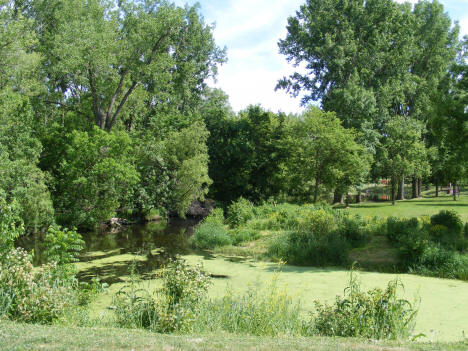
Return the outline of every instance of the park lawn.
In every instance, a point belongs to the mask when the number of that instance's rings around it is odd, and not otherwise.
[[[467,350],[468,342],[450,343],[432,343],[384,341],[342,338],[302,337],[280,337],[276,338],[223,334],[199,335],[163,335],[140,330],[109,328],[89,328],[33,325],[23,324],[0,320],[0,350],[62,350],[66,351],[83,350],[115,351],[122,350],[160,350],[165,351],[188,350],[259,350],[271,351],[288,350],[334,351],[362,350],[367,351],[389,351],[422,350],[426,351],[439,350],[455,351]]]
[[[358,204],[351,204],[349,209],[350,213],[355,213],[364,216],[372,216],[387,217],[391,216],[402,217],[407,217],[430,216],[437,213],[442,210],[456,210],[461,216],[464,222],[468,222],[468,194],[463,193],[457,201],[454,201],[452,196],[448,195],[442,195],[438,197],[424,197],[422,198],[398,201],[394,207],[390,201],[380,202],[365,202]]]

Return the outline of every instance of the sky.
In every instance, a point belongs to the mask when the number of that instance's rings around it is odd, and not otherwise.
[[[200,11],[207,23],[215,23],[214,35],[217,45],[221,47],[226,47],[228,62],[220,67],[217,81],[209,84],[223,90],[229,95],[231,104],[235,112],[244,109],[250,104],[259,104],[265,108],[277,112],[295,113],[301,111],[300,97],[295,98],[291,97],[283,91],[275,91],[275,87],[279,79],[294,72],[292,65],[286,62],[285,56],[279,54],[278,40],[286,37],[287,18],[293,15],[306,0],[176,0],[177,5],[200,3]],[[459,21],[462,35],[468,34],[468,0],[439,0],[444,6],[445,10],[453,20]],[[417,0],[409,0],[414,4]],[[400,3],[405,0],[395,0]]]

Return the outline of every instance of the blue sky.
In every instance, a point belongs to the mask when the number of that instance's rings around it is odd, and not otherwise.
[[[264,107],[273,111],[296,112],[301,110],[299,98],[292,98],[282,91],[275,92],[274,88],[278,79],[293,72],[293,68],[287,63],[284,57],[278,53],[277,41],[286,36],[286,30],[287,18],[296,12],[306,0],[177,0],[178,5],[200,3],[201,11],[207,23],[216,23],[214,34],[218,46],[227,47],[228,62],[220,68],[217,82],[211,84],[222,89],[229,95],[231,104],[235,112],[243,109],[250,104],[260,104]],[[458,20],[463,34],[468,34],[468,0],[439,0],[453,20]],[[418,0],[411,0],[412,4]],[[400,2],[404,0],[395,0]]]

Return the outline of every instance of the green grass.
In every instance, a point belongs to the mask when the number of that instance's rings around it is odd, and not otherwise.
[[[365,202],[358,204],[351,204],[349,209],[350,213],[354,213],[372,217],[374,216],[385,217],[393,216],[400,217],[417,217],[426,215],[430,216],[435,214],[442,210],[456,210],[461,216],[464,222],[468,222],[468,195],[466,194],[462,195],[459,200],[454,201],[451,195],[445,195],[447,194],[436,197],[425,197],[417,199],[398,201],[394,207],[390,201],[380,202]]]
[[[310,337],[285,337],[276,338],[245,336],[239,336],[227,334],[185,336],[156,334],[140,330],[105,328],[88,328],[30,325],[0,321],[0,350],[111,350],[162,350],[166,351],[187,350],[263,350],[267,351],[286,350],[335,351],[353,350],[376,351],[391,351],[420,350],[429,351],[436,350],[459,351],[468,349],[468,342],[450,343],[428,343],[406,342],[407,343],[355,339]]]

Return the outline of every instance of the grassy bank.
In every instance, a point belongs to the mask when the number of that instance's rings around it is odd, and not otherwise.
[[[140,330],[93,328],[29,325],[4,321],[0,321],[0,350],[126,350],[162,350],[166,351],[187,350],[302,350],[332,351],[351,350],[387,351],[422,350],[426,351],[435,350],[467,350],[468,342],[452,343],[425,343],[409,342],[405,343],[395,342],[338,338],[301,337],[291,338],[273,338],[233,335],[228,334],[185,336],[156,334]]]
[[[387,217],[391,216],[402,217],[409,217],[430,216],[435,214],[442,210],[453,210],[457,211],[465,222],[468,222],[468,194],[463,194],[456,202],[451,195],[444,194],[437,197],[433,197],[429,196],[417,199],[398,201],[396,205],[393,207],[390,201],[380,202],[365,202],[358,204],[351,204],[349,209],[350,213],[357,214],[364,216],[372,216]]]

